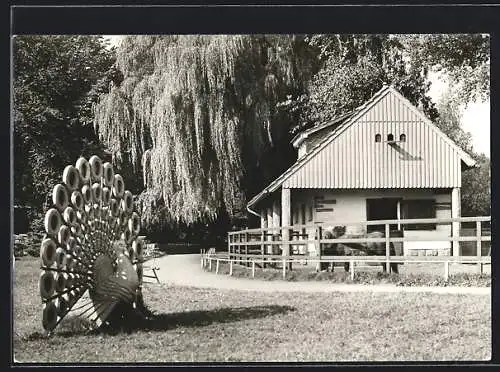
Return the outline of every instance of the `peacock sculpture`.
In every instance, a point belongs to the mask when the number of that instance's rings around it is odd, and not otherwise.
[[[124,180],[119,174],[115,174],[111,164],[94,155],[87,161],[84,157],[79,158],[75,165],[68,165],[64,170],[61,183],[54,187],[52,195],[53,206],[46,212],[44,223],[46,234],[41,243],[41,273],[39,282],[40,294],[43,303],[42,322],[43,328],[49,332],[53,331],[61,321],[70,311],[98,327],[104,323],[118,303],[125,303],[134,306],[142,299],[141,289],[142,285],[143,240],[139,238],[140,226],[140,217],[135,208],[132,192],[125,190]]]

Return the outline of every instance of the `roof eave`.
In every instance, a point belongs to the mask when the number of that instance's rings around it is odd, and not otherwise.
[[[461,159],[468,168],[473,168],[477,166],[477,162],[471,157],[468,154],[464,153],[464,154],[461,158]]]
[[[251,208],[252,207],[263,198],[264,194],[266,194],[266,189],[265,189],[262,191],[250,200],[247,204],[247,208]]]
[[[301,145],[303,141],[307,139],[310,135],[315,133],[318,131],[322,130],[338,123],[341,121],[349,119],[349,117],[353,115],[355,110],[353,110],[338,116],[331,120],[325,123],[320,124],[306,130],[297,134],[292,138],[291,142],[294,147],[297,148]]]
[[[293,138],[291,142],[294,148],[298,148],[304,141],[308,136],[309,135],[304,132],[300,133]]]
[[[276,183],[278,184],[273,184],[277,181],[275,181],[267,187],[258,194],[255,196],[247,203],[247,207],[251,208],[256,205],[256,204],[262,200],[271,193],[275,191],[280,185],[281,187],[281,182]]]

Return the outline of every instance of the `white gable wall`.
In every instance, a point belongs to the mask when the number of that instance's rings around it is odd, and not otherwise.
[[[432,128],[422,115],[390,90],[385,96],[337,137],[328,143],[315,155],[309,159],[283,183],[283,187],[296,188],[344,188],[348,189],[365,188],[449,188],[461,186],[461,159],[455,148]],[[390,145],[385,142],[390,132],[397,141],[401,133],[406,135],[406,142]],[[377,133],[381,134],[382,142],[376,144],[375,137]]]

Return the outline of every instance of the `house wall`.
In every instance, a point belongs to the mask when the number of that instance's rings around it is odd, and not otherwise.
[[[404,200],[417,199],[434,199],[436,203],[436,218],[451,218],[451,190],[446,190],[438,193],[431,189],[349,190],[305,189],[293,189],[291,197],[292,224],[301,224],[301,216],[296,214],[301,212],[301,204],[305,204],[306,214],[306,224],[347,225],[347,228],[357,230],[366,228],[352,223],[367,220],[367,210],[366,199],[377,198],[400,198]],[[428,237],[430,241],[404,242],[403,247],[404,255],[446,255],[450,254],[451,243],[447,241],[435,241],[432,237],[446,237],[451,236],[451,224],[438,224],[435,230],[404,230],[404,237]],[[308,250],[311,254],[315,254],[314,244],[309,244]],[[314,236],[315,228],[307,230],[310,237]],[[316,197],[322,197],[329,203],[321,203]],[[312,220],[309,219],[309,212],[312,206]]]

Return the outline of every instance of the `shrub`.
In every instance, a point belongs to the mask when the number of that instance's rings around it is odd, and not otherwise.
[[[22,257],[28,255],[35,257],[38,257],[40,250],[40,245],[43,235],[39,233],[30,233],[24,234],[15,235],[14,240],[14,257]]]

